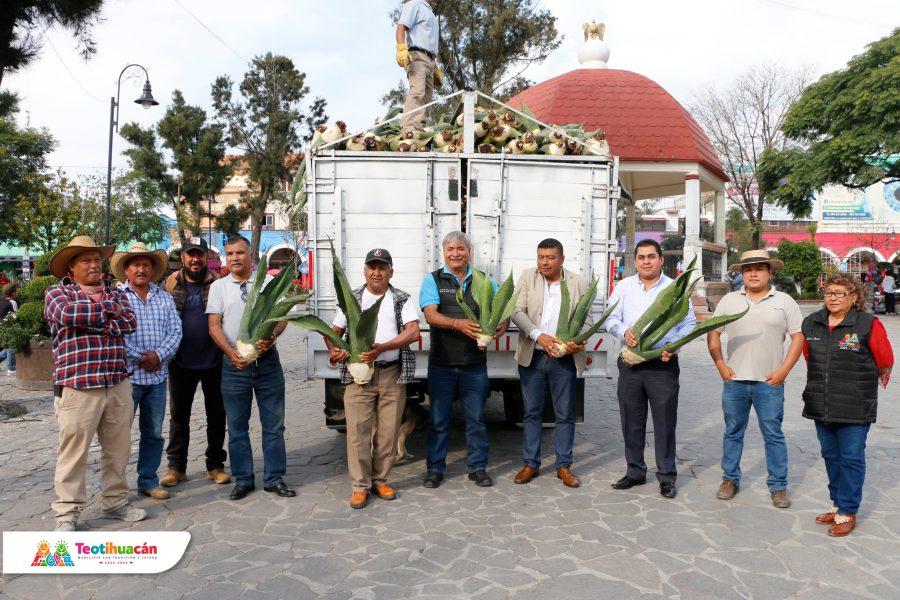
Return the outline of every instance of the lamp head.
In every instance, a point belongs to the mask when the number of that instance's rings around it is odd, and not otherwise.
[[[159,104],[159,102],[154,99],[152,95],[151,85],[148,78],[143,87],[143,92],[140,98],[136,99],[135,102],[143,107],[143,108],[148,109]]]

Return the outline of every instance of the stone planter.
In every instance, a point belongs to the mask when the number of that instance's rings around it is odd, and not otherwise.
[[[30,347],[16,354],[16,385],[19,389],[38,391],[53,391],[54,360],[52,350],[52,343],[48,341],[31,341]]]

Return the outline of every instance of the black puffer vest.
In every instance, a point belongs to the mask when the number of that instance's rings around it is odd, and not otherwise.
[[[435,364],[445,366],[463,366],[482,363],[486,363],[486,353],[478,348],[476,341],[457,331],[448,329],[430,326],[430,346],[429,361]],[[431,272],[439,292],[440,303],[438,309],[441,314],[448,317],[463,319],[467,318],[457,301],[456,296],[459,285],[455,277],[441,269]],[[472,293],[471,281],[464,295],[464,300],[476,315],[480,316],[480,311]]]
[[[841,323],[829,331],[827,307],[803,319],[802,330],[809,350],[807,383],[803,394],[804,406],[803,417],[827,422],[864,424],[876,422],[878,378],[876,363],[868,345],[874,317],[852,308]]]

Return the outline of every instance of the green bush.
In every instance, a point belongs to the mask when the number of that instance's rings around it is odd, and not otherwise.
[[[52,251],[41,255],[35,259],[35,263],[34,274],[37,276],[46,276],[51,275],[49,268],[50,260],[55,253],[57,251],[67,244],[61,244]]]
[[[14,313],[10,313],[3,321],[0,321],[0,347],[11,349],[16,352],[20,352],[28,346],[32,336],[21,324]]]
[[[805,277],[802,281],[801,287],[804,297],[816,297],[819,292],[818,277]]]
[[[49,328],[44,318],[44,302],[29,301],[22,304],[16,313],[16,319],[21,326],[32,336],[36,336],[40,338],[50,338],[50,333]]]
[[[43,304],[46,291],[50,286],[57,284],[59,280],[52,276],[40,276],[34,278],[28,283],[20,288],[19,293],[19,300],[24,303],[27,302],[39,302]]]

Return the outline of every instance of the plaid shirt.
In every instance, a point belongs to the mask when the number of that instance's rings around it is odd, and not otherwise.
[[[178,349],[182,335],[182,325],[172,296],[154,284],[150,284],[145,303],[128,282],[119,286],[126,294],[134,310],[137,320],[137,330],[125,336],[126,362],[132,384],[141,385],[155,385],[166,381],[169,361],[173,358]],[[139,362],[147,351],[154,351],[162,364],[162,368],[154,372],[149,372],[140,366]]]
[[[56,385],[80,389],[111,387],[127,378],[124,335],[134,332],[137,323],[133,310],[126,296],[121,290],[106,287],[99,302],[94,302],[70,278],[63,278],[60,284],[48,288],[45,297],[45,314],[53,339],[53,352],[55,364],[54,381]],[[113,317],[119,305],[123,312],[117,317]]]

